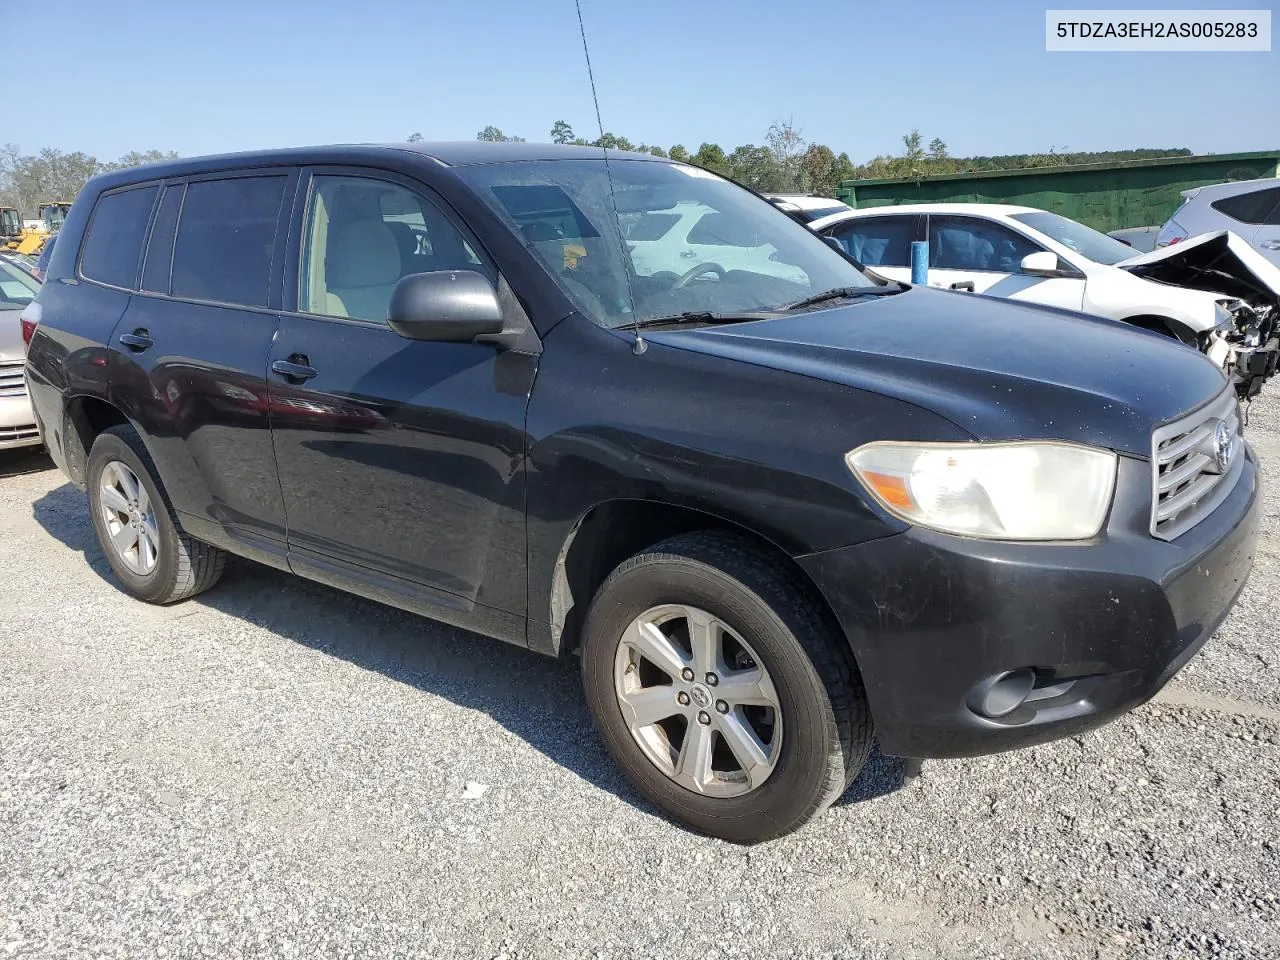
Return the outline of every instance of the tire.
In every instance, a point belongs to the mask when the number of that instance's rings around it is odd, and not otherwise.
[[[89,454],[86,471],[90,510],[99,545],[122,587],[133,597],[154,604],[169,604],[192,597],[214,586],[223,574],[227,553],[182,533],[153,462],[134,427],[123,425],[109,428],[96,438]],[[146,527],[146,545],[140,537],[132,550],[123,553],[112,541],[111,527],[123,527],[131,515],[115,512],[107,504],[104,487],[112,487],[117,495],[128,488],[121,479],[127,476],[116,465],[127,467],[145,495],[135,501],[141,505],[135,529]]]
[[[591,603],[584,625],[581,663],[586,697],[596,727],[610,756],[643,795],[671,816],[702,833],[741,843],[759,842],[791,833],[815,817],[836,800],[865,764],[874,734],[866,696],[851,654],[811,587],[747,538],[719,532],[700,532],[673,537],[624,562],[608,577]],[[771,732],[771,770],[759,784],[753,780],[763,766],[720,774],[716,761],[732,768],[739,752],[730,750],[727,721],[745,717],[746,708],[726,707],[718,692],[739,689],[733,679],[748,675],[728,671],[711,687],[685,679],[674,660],[662,671],[643,653],[637,662],[635,644],[657,617],[674,616],[659,627],[670,632],[674,646],[688,655],[696,617],[670,613],[671,609],[706,613],[719,622],[720,649],[749,652],[746,662],[765,671],[777,708],[752,707],[754,732]],[[697,789],[679,782],[689,733],[709,718],[715,747],[708,784]],[[641,727],[638,712],[625,716],[621,690],[631,697],[652,693],[657,712],[668,710],[672,701],[686,714]],[[709,691],[715,707],[696,711]],[[668,691],[662,680],[679,675]]]

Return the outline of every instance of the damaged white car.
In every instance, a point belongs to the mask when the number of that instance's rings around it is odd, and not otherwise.
[[[909,282],[911,241],[929,241],[929,285],[1056,306],[1119,320],[1174,337],[1204,352],[1228,374],[1242,400],[1256,396],[1264,381],[1275,374],[1280,353],[1280,270],[1249,247],[1243,239],[1226,231],[1202,235],[1140,256],[1120,241],[1059,215],[1028,207],[992,204],[934,204],[873,207],[829,216],[809,224],[813,230],[837,241],[848,254],[888,279]]]

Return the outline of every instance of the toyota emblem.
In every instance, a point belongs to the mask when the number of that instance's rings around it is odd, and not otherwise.
[[[1227,472],[1232,460],[1234,452],[1234,438],[1230,429],[1225,421],[1219,421],[1215,431],[1214,440],[1214,453],[1217,467],[1221,473]]]

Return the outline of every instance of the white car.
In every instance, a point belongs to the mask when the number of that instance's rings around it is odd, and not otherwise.
[[[910,253],[912,241],[929,241],[929,286],[1023,300],[1120,320],[1176,338],[1203,351],[1229,375],[1242,398],[1253,397],[1276,370],[1280,347],[1280,269],[1268,262],[1239,237],[1224,230],[1188,239],[1173,247],[1136,255],[1131,247],[1088,227],[1049,212],[1028,207],[992,204],[933,204],[874,207],[826,217],[809,224],[813,230],[838,242],[849,255],[887,279],[905,282],[910,280]]]
[[[753,233],[744,233],[742,225],[709,206],[692,202],[681,202],[669,208],[642,212],[639,216],[627,216],[623,222],[625,237],[636,273],[641,276],[670,273],[680,276],[686,266],[691,269],[700,265],[717,265],[725,271],[744,270],[807,284],[808,278],[799,268],[773,259],[776,249]]]
[[[4,256],[0,261],[0,450],[26,446],[37,446],[42,442],[36,424],[26,386],[24,373],[25,355],[25,340],[21,318],[22,311],[32,303],[41,285],[17,263]]]
[[[1225,183],[1182,191],[1183,204],[1163,226],[1156,240],[1156,247],[1161,248],[1176,244],[1201,233],[1227,229],[1241,237],[1270,262],[1280,267],[1280,179],[1269,178]]]
[[[836,199],[812,196],[803,194],[785,194],[771,193],[762,195],[780,209],[806,225],[820,218],[851,210],[848,204]]]

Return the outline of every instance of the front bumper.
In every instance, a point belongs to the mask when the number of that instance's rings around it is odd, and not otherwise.
[[[1228,350],[1228,367],[1239,398],[1243,400],[1251,399],[1259,394],[1265,382],[1275,375],[1280,367],[1280,339],[1273,337],[1267,344],[1257,347],[1245,347],[1232,344]]]
[[[0,450],[12,448],[39,445],[42,441],[37,428],[29,397],[24,393],[15,396],[0,396]]]
[[[883,751],[889,755],[928,758],[987,754],[1071,736],[1103,724],[1151,698],[1198,651],[1226,617],[1252,569],[1259,514],[1258,473],[1254,452],[1246,446],[1246,465],[1230,495],[1215,511],[1172,543],[1150,537],[1150,463],[1122,457],[1115,504],[1106,531],[1089,543],[1052,545],[973,540],[915,529],[884,539],[798,558],[836,613],[859,663]],[[1031,668],[1035,679],[1031,697],[1002,717],[983,716],[975,706],[975,693],[1000,674]]]

